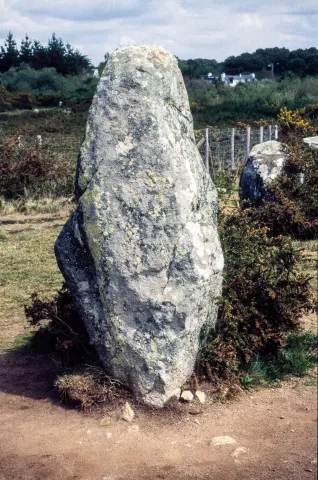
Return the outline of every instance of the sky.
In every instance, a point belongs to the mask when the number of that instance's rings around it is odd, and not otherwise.
[[[318,47],[318,0],[224,0],[50,0],[0,0],[0,44],[3,44],[8,32],[12,31],[18,44],[27,32],[29,37],[40,41],[45,44],[53,32],[89,57],[96,66],[102,61],[105,53],[113,51],[121,45],[134,44],[155,44],[163,46],[172,53],[182,59],[197,58],[214,58],[220,62],[229,56],[275,46],[292,49]]]

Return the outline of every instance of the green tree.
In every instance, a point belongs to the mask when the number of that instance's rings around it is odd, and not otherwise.
[[[27,64],[31,64],[32,60],[33,53],[32,48],[32,42],[28,36],[27,33],[25,37],[21,42],[20,50],[19,55],[19,63]]]
[[[19,53],[16,44],[15,40],[13,39],[13,35],[10,31],[5,42],[4,46],[1,46],[0,61],[0,72],[4,72],[10,69],[11,67],[18,66],[19,62]]]
[[[55,68],[57,72],[59,72],[63,74],[67,73],[66,56],[67,50],[61,38],[58,39],[54,32],[48,42],[47,52],[48,56],[49,64],[48,66]]]
[[[49,61],[47,48],[41,45],[42,44],[38,41],[34,41],[32,49],[32,66],[33,68],[38,70],[49,66]]]

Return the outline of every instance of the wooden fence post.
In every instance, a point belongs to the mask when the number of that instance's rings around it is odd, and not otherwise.
[[[274,136],[275,134],[275,140],[278,140],[278,125],[275,125],[275,131]]]
[[[269,140],[273,139],[272,138],[272,127],[270,124],[268,128],[269,132]]]
[[[264,127],[262,126],[260,126],[260,143],[263,143],[264,135]]]
[[[232,128],[231,135],[231,167],[233,171],[235,168],[235,150],[234,146],[235,138],[235,128]]]
[[[250,158],[249,157],[250,151],[250,146],[251,132],[251,128],[249,127],[247,127],[247,131],[246,146],[246,159]]]
[[[205,164],[208,174],[209,172],[209,130],[210,129],[206,128],[205,133]]]

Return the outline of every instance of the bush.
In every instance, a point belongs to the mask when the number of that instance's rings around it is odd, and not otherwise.
[[[271,183],[272,201],[265,200],[256,210],[252,210],[252,217],[262,225],[268,227],[270,235],[275,236],[282,234],[301,239],[308,239],[313,238],[317,235],[318,221],[318,149],[309,148],[303,144],[302,137],[317,134],[317,127],[306,118],[306,108],[294,112],[283,109],[279,117],[282,135],[282,140],[286,142],[287,157],[283,174],[276,181]],[[302,176],[303,182],[299,181]]]
[[[40,70],[33,69],[28,66],[20,68],[12,68],[7,72],[0,74],[0,82],[4,88],[10,93],[16,94],[20,93],[32,95],[37,98],[37,104],[40,106],[56,106],[60,100],[71,103],[82,101],[90,103],[95,92],[98,81],[97,79],[79,75],[71,75],[65,76],[59,73],[53,68],[44,68]]]
[[[300,328],[299,320],[303,312],[312,308],[311,291],[309,280],[301,274],[298,268],[299,252],[295,251],[290,240],[284,237],[269,237],[267,228],[258,224],[246,211],[220,217],[220,232],[225,261],[223,296],[220,300],[219,315],[216,329],[208,333],[207,341],[202,349],[199,360],[199,371],[215,382],[229,380],[238,375],[239,369],[245,368],[256,355],[275,357],[283,344],[287,334]],[[206,338],[208,332],[202,331],[202,338]]]
[[[0,112],[9,111],[13,109],[26,109],[31,110],[33,105],[35,104],[35,98],[31,94],[27,93],[14,93],[16,94],[11,93],[2,85],[0,85]]]
[[[14,199],[28,194],[37,197],[43,195],[72,195],[75,170],[76,152],[73,156],[70,151],[62,152],[55,148],[48,145],[34,147],[30,146],[19,147],[18,142],[16,138],[10,138],[0,145],[0,195],[7,199]]]

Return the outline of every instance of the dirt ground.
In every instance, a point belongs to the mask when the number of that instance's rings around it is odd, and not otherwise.
[[[109,427],[102,427],[100,422],[106,412],[100,410],[86,414],[63,407],[54,396],[52,390],[53,367],[48,360],[20,357],[1,354],[0,362],[0,480],[76,480],[146,480],[157,479],[186,480],[190,479],[211,480],[243,479],[250,480],[316,480],[317,462],[317,407],[316,386],[307,386],[304,380],[286,382],[280,387],[242,393],[232,401],[223,404],[207,402],[205,406],[174,404],[160,412],[148,411],[137,405],[133,406],[136,416],[131,424],[120,419],[120,404],[106,414],[111,418]],[[217,436],[229,436],[237,441],[235,445],[211,446],[211,439]]]
[[[78,410],[68,409],[60,404],[52,389],[56,366],[46,358],[18,356],[4,351],[0,356],[0,480],[150,480],[154,479],[177,480],[316,480],[317,464],[317,393],[315,379],[292,380],[274,388],[243,392],[230,402],[216,403],[208,398],[206,405],[173,403],[158,413],[137,405],[133,405],[136,416],[131,424],[121,420],[121,401],[117,402],[109,411],[96,410],[85,414]],[[56,232],[64,222],[60,215],[42,216],[32,218],[8,217],[1,224],[8,236],[3,245],[1,258],[8,264],[1,292],[3,299],[0,338],[4,346],[11,345],[19,334],[23,334],[26,322],[23,313],[24,293],[34,285],[27,285],[32,274],[38,289],[52,289],[60,280],[53,264],[54,259],[52,247]],[[237,443],[230,445],[212,446],[211,439],[218,436],[230,436]],[[317,316],[313,315],[306,319],[306,328],[316,330]],[[99,424],[105,415],[110,416],[110,424],[106,427]],[[27,270],[21,259],[26,253],[30,256]],[[32,257],[37,241],[37,263]],[[20,251],[15,265],[10,257]],[[50,276],[43,278],[42,270],[50,271]]]

